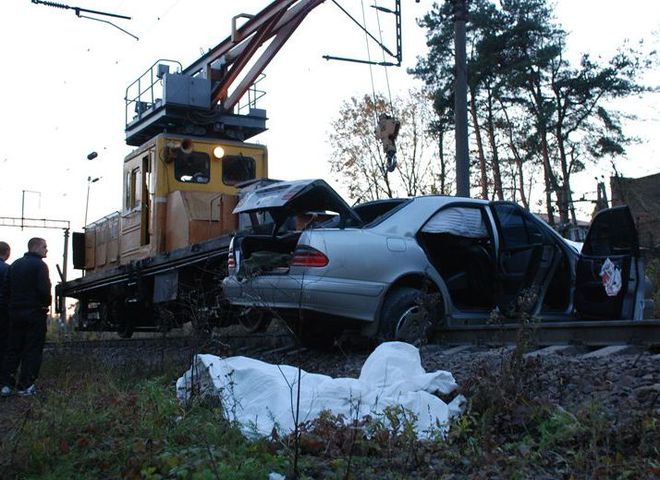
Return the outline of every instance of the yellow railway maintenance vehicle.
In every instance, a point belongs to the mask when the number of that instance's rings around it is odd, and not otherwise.
[[[193,320],[203,327],[219,323],[222,312],[218,287],[220,278],[224,275],[225,256],[231,234],[239,228],[238,217],[231,213],[238,200],[237,184],[267,175],[267,152],[264,146],[240,142],[201,137],[190,138],[177,135],[159,134],[126,157],[123,168],[123,203],[121,212],[116,212],[86,226],[84,233],[73,233],[74,268],[84,269],[86,276],[57,286],[58,296],[76,297],[79,301],[76,327],[80,330],[114,330],[126,338],[136,331],[150,331],[177,326],[182,319]]]
[[[266,111],[257,107],[257,102],[264,93],[257,88],[265,68],[309,13],[325,0],[276,0],[255,15],[240,14],[232,18],[232,34],[187,67],[170,60],[158,60],[126,89],[126,143],[137,148],[123,161],[123,209],[85,226],[84,233],[73,233],[74,268],[83,269],[82,278],[60,283],[56,288],[57,305],[60,312],[64,311],[67,297],[78,299],[75,327],[79,330],[115,331],[128,338],[133,332],[166,330],[187,320],[208,327],[225,322],[220,284],[226,273],[226,260],[229,242],[233,233],[242,227],[240,219],[231,212],[238,201],[239,185],[251,184],[254,189],[268,175],[268,156],[265,146],[246,142],[266,129]],[[400,0],[392,0],[393,9],[378,9],[394,16],[397,52],[393,54],[380,44],[397,63],[378,62],[379,65],[401,65],[401,10]]]

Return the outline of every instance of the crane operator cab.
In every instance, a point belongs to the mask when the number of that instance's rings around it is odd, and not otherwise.
[[[236,184],[267,176],[267,151],[265,146],[235,141],[177,135],[164,133],[157,136],[127,156],[123,165],[123,193],[122,210],[106,217],[85,227],[84,270],[96,271],[142,259],[164,252],[168,252],[235,231],[238,226],[236,216],[231,213],[238,200]]]

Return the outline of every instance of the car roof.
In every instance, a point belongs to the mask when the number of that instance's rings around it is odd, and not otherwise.
[[[375,224],[371,228],[378,231],[382,231],[388,234],[399,235],[415,235],[424,223],[438,210],[444,207],[452,205],[462,205],[485,206],[491,203],[486,200],[461,197],[435,195],[423,196],[413,197],[399,209]]]

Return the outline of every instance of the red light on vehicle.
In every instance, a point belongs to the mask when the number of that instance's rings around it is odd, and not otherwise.
[[[328,265],[329,261],[328,257],[320,251],[310,247],[298,247],[294,252],[293,256],[290,261],[290,266],[317,267],[324,267]]]
[[[228,269],[233,269],[236,267],[235,258],[233,252],[229,252],[227,262]]]

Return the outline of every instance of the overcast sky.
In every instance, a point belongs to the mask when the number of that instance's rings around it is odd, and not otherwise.
[[[0,7],[3,23],[0,38],[3,66],[0,93],[0,130],[3,140],[0,152],[0,216],[21,216],[21,199],[25,199],[25,217],[70,220],[74,231],[82,229],[88,177],[103,177],[91,186],[88,220],[93,220],[120,208],[122,160],[131,149],[124,144],[124,96],[126,87],[159,58],[179,60],[185,67],[229,35],[232,15],[257,12],[270,2],[266,0],[143,0],[137,1],[77,0],[70,5],[132,16],[132,20],[114,22],[138,37],[138,41],[107,24],[76,17],[72,11],[31,4],[30,0],[3,0]],[[267,109],[269,131],[251,140],[269,145],[269,172],[272,177],[285,179],[323,177],[329,179],[327,133],[342,101],[354,96],[372,92],[370,70],[364,65],[329,62],[321,58],[325,53],[365,58],[364,39],[329,0],[312,12],[267,69],[263,85],[268,94],[260,106]],[[615,0],[559,0],[556,12],[561,23],[570,34],[569,47],[574,55],[584,51],[609,56],[626,39],[651,38],[651,32],[660,30],[660,2],[653,0],[630,0],[624,4]],[[617,165],[624,176],[642,176],[660,171],[660,139],[651,134],[658,131],[660,112],[655,98],[632,107],[644,121],[634,130],[644,141]],[[425,54],[424,33],[414,21],[430,8],[430,0],[403,0],[404,67],[389,69],[388,78],[393,95],[416,85],[404,69],[414,65],[416,56]],[[23,253],[28,237],[45,236],[51,245],[50,264],[61,263],[61,232],[0,228],[0,238],[13,244],[13,260]],[[383,68],[373,69],[375,89],[384,94],[388,88]],[[582,175],[586,179],[611,172],[608,164]],[[341,0],[341,4],[360,14],[360,0]],[[594,183],[584,180],[583,191],[595,190]],[[94,162],[85,159],[91,151],[99,152]],[[390,6],[391,0],[377,0],[380,5]]]

